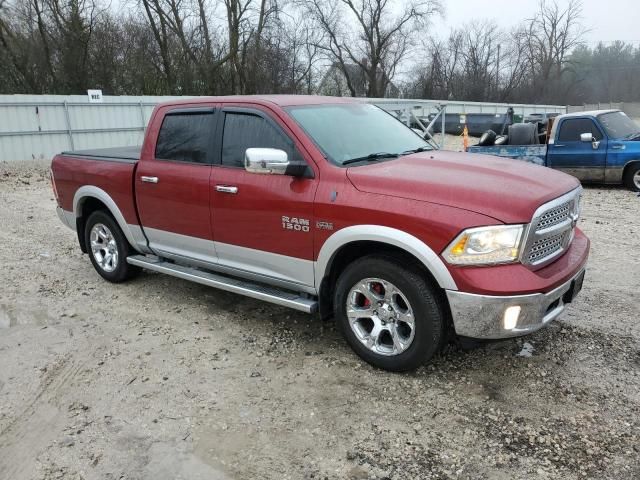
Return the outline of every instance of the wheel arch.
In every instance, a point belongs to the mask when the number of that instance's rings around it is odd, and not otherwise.
[[[331,310],[332,289],[338,274],[350,262],[363,256],[378,253],[389,253],[406,256],[410,259],[414,259],[419,267],[428,275],[435,285],[444,290],[458,290],[457,286],[446,266],[438,254],[418,238],[406,232],[394,228],[374,225],[358,225],[339,230],[327,239],[320,250],[315,267],[316,285],[319,292],[321,316],[326,317]]]
[[[115,202],[108,193],[98,187],[89,185],[86,185],[79,188],[74,195],[73,204],[73,211],[76,221],[76,229],[80,245],[83,252],[87,252],[84,236],[84,227],[87,219],[92,212],[102,209],[108,211],[120,228],[130,245],[137,250],[141,250],[141,240],[144,236],[139,226],[132,226],[127,223],[121,211]],[[134,228],[140,231],[134,232]],[[145,240],[142,244],[146,244]]]
[[[634,159],[629,161],[624,165],[622,173],[622,183],[626,182],[628,173],[632,168],[640,166],[640,159]]]

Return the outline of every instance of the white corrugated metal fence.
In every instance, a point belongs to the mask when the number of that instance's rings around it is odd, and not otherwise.
[[[140,145],[142,141],[146,124],[155,105],[176,97],[123,96],[117,97],[103,97],[103,103],[89,103],[87,96],[23,95],[0,95],[0,161],[14,161],[47,159],[64,150],[73,150],[109,147],[121,145]]]
[[[76,150],[141,144],[147,122],[155,104],[180,97],[156,96],[104,96],[102,103],[90,103],[87,95],[66,96],[46,95],[0,95],[0,160],[5,162],[44,159],[50,159],[55,154],[65,150]],[[414,110],[420,109],[422,115],[437,111],[438,104],[447,103],[447,113],[505,113],[507,106],[513,106],[516,113],[553,112],[565,113],[566,108],[559,106],[521,105],[469,102],[443,102],[431,100],[363,99],[391,111]]]

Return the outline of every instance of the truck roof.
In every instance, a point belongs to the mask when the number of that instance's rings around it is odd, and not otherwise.
[[[185,97],[184,99],[172,100],[159,104],[162,105],[176,105],[218,102],[250,103],[257,104],[273,104],[281,106],[308,105],[333,104],[340,103],[355,103],[362,100],[350,97],[342,97],[311,95],[232,95],[229,96],[191,97]]]
[[[585,117],[583,116],[592,117],[596,117],[599,115],[607,113],[619,112],[621,110],[615,109],[606,109],[602,110],[580,111],[564,114],[558,117],[566,118],[571,117]]]

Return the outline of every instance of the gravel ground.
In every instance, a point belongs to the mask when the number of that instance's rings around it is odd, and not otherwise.
[[[0,435],[0,478],[5,479],[430,479],[597,478],[640,479],[640,309],[637,296],[640,283],[640,197],[620,189],[586,188],[581,226],[594,242],[583,292],[560,321],[529,337],[496,343],[465,351],[453,346],[429,365],[411,374],[392,374],[371,368],[356,358],[329,321],[150,272],[125,285],[111,285],[101,280],[77,246],[74,233],[60,225],[45,168],[35,165],[17,167],[0,164]]]

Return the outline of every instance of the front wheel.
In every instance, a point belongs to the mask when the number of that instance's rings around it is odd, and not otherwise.
[[[103,211],[95,211],[88,218],[85,228],[85,243],[91,261],[96,271],[105,279],[114,283],[119,283],[131,278],[140,272],[140,268],[127,263],[126,258],[132,253],[132,249],[120,228],[110,215]]]
[[[626,187],[633,191],[640,191],[640,163],[637,163],[627,168],[625,175],[623,180]]]
[[[419,272],[402,266],[402,258],[369,256],[360,259],[347,266],[339,278],[336,287],[334,302],[335,315],[341,331],[350,345],[359,356],[372,365],[390,371],[405,371],[414,369],[426,362],[440,349],[445,338],[445,318],[437,290]]]

